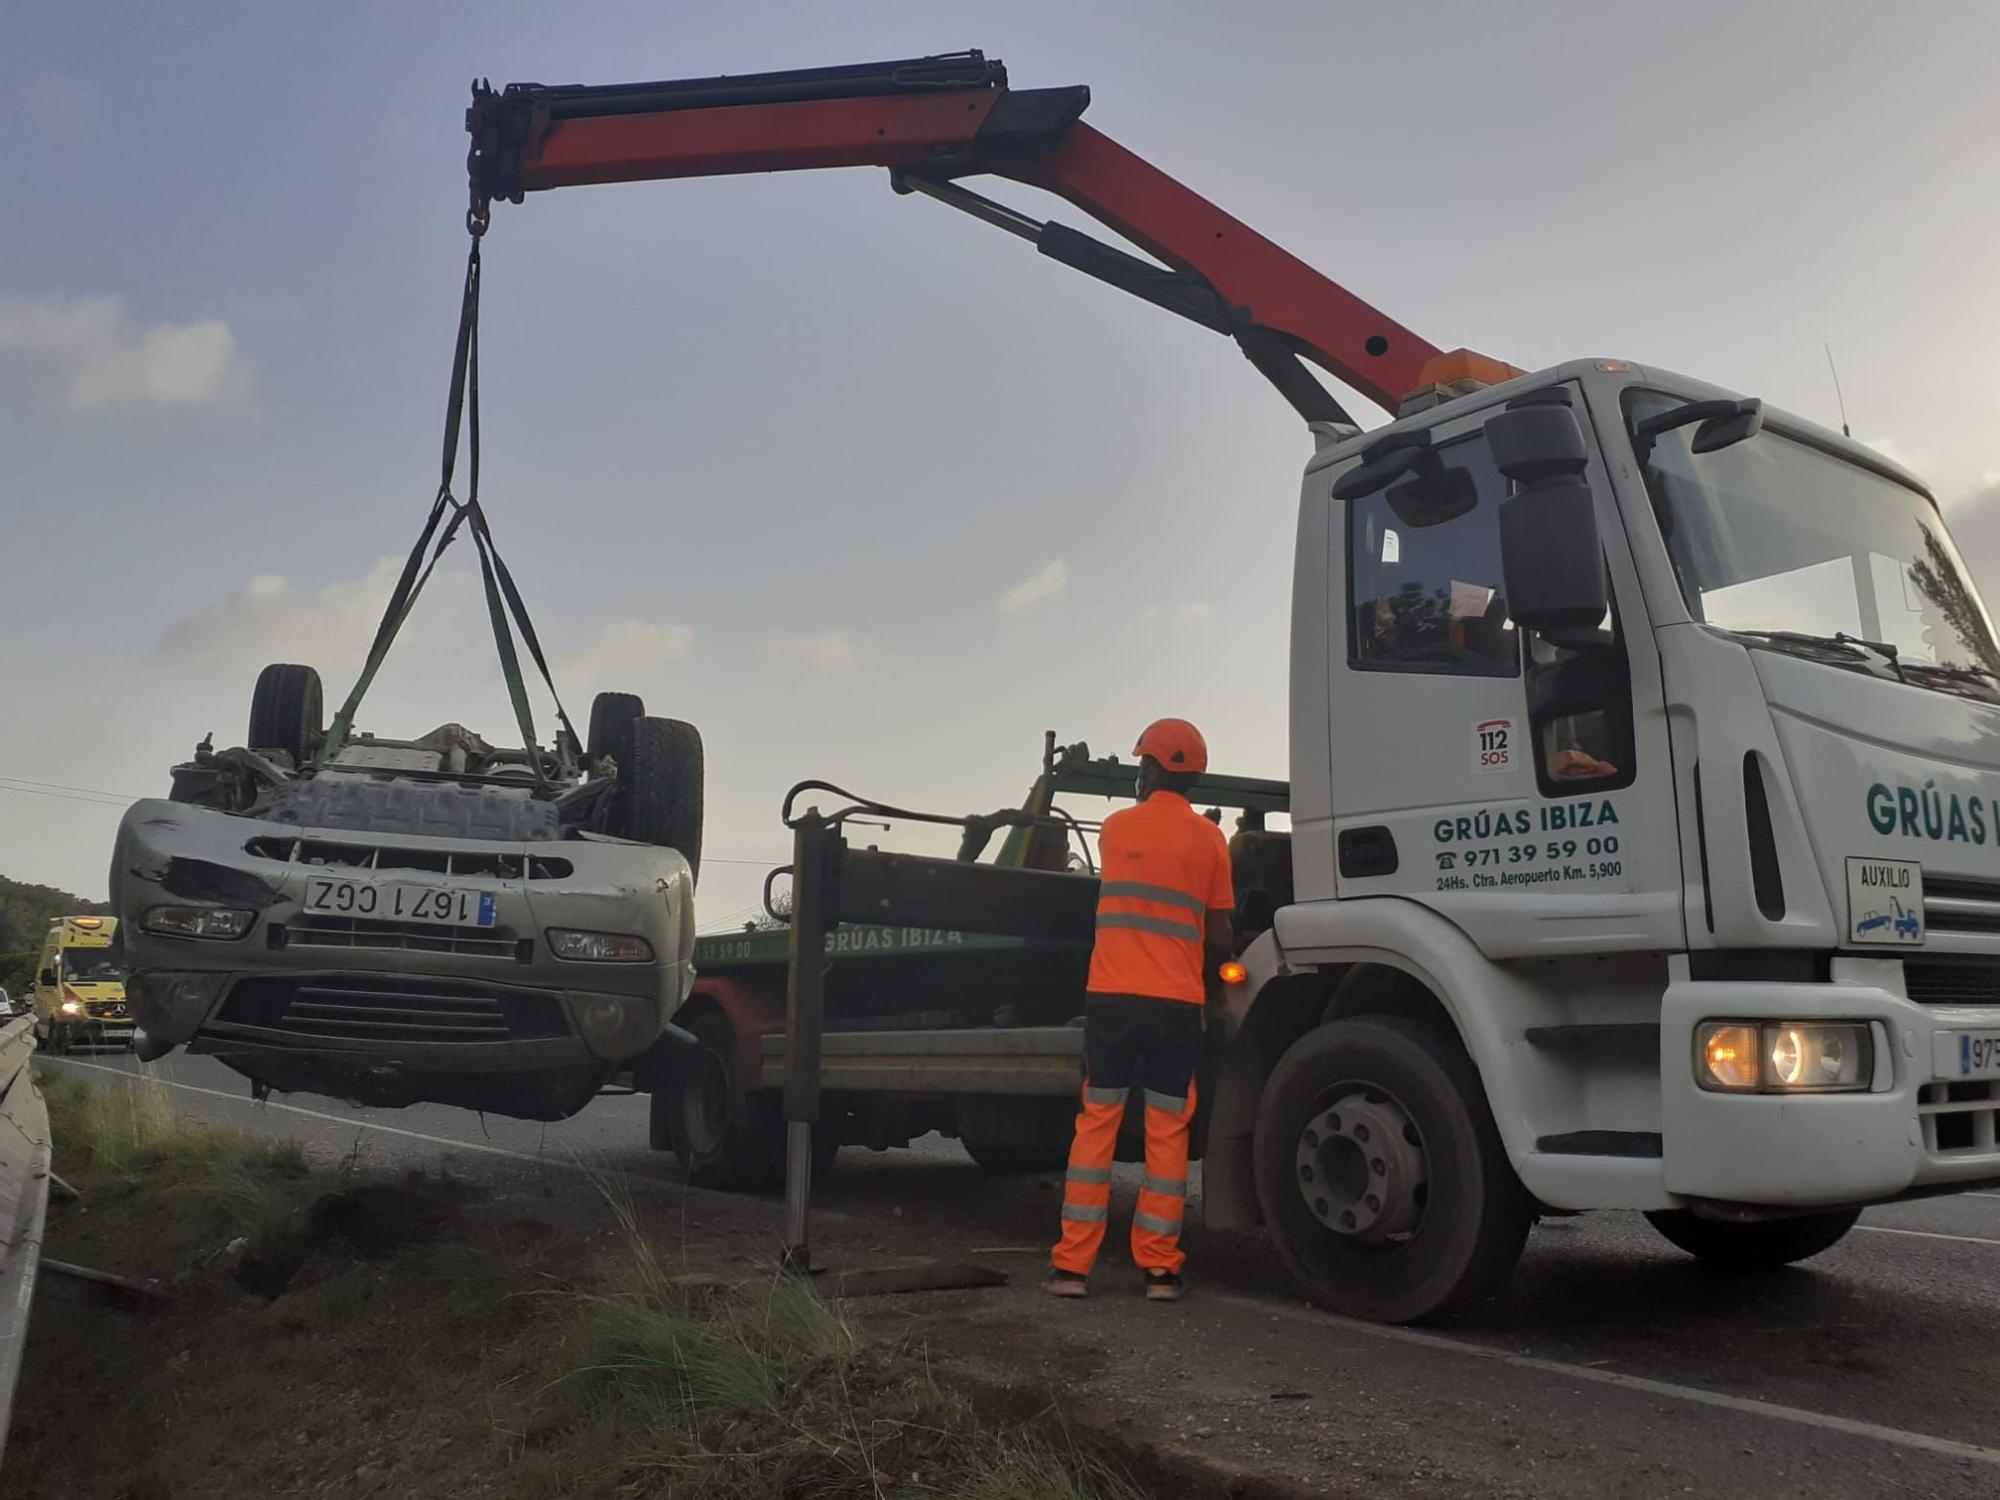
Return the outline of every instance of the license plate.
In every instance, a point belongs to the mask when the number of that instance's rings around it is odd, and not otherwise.
[[[2000,1031],[1940,1032],[1935,1035],[1934,1076],[1943,1079],[2000,1079]]]
[[[368,881],[339,877],[309,876],[304,908],[308,913],[376,920],[411,922],[444,926],[489,927],[495,925],[496,899],[495,892],[444,888],[399,881]]]

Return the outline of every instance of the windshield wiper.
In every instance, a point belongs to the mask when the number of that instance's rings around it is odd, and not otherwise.
[[[1840,651],[1856,661],[1865,661],[1873,657],[1886,662],[1899,681],[1907,682],[1897,647],[1891,643],[1872,641],[1843,632],[1824,635],[1791,631],[1761,630],[1736,630],[1732,634],[1777,643]]]

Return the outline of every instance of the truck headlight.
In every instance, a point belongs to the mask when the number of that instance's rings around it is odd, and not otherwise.
[[[639,936],[561,929],[549,929],[546,935],[551,950],[558,958],[585,961],[634,963],[653,961],[653,949],[647,940]]]
[[[84,1007],[81,1002],[74,1000],[66,1000],[60,1003],[59,1009],[64,1015],[78,1016],[84,1014]]]
[[[209,939],[239,939],[249,930],[254,920],[254,913],[247,910],[184,906],[156,906],[146,910],[141,923],[145,930],[163,935]]]
[[[1705,1022],[1696,1032],[1696,1077],[1701,1087],[1714,1091],[1778,1093],[1864,1091],[1869,1090],[1873,1074],[1873,1046],[1870,1028],[1866,1022],[1731,1022]]]

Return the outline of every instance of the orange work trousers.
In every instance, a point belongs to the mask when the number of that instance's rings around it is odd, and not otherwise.
[[[1185,1207],[1190,1125],[1197,1105],[1195,1075],[1202,1042],[1202,1007],[1187,1002],[1146,997],[1091,995],[1086,1008],[1085,1045],[1086,1073],[1066,1177],[1060,1240],[1051,1253],[1055,1268],[1088,1275],[1101,1249],[1108,1226],[1112,1165],[1127,1100],[1134,1086],[1144,1089],[1145,1172],[1131,1229],[1131,1254],[1139,1268],[1179,1274],[1186,1258],[1178,1243]]]

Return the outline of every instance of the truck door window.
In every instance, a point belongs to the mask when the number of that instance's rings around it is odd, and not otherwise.
[[[1615,609],[1597,630],[1555,639],[1529,631],[1527,695],[1538,782],[1544,795],[1555,796],[1610,790],[1630,784],[1635,774],[1635,750],[1629,665]]]
[[[1394,483],[1382,492],[1348,503],[1349,546],[1350,664],[1361,669],[1515,677],[1520,671],[1519,633],[1509,618],[1500,587],[1501,573],[1497,507],[1506,490],[1482,435],[1476,433],[1438,447],[1439,470],[1430,481],[1445,488],[1469,475],[1477,501],[1460,515],[1430,524],[1415,496]]]

